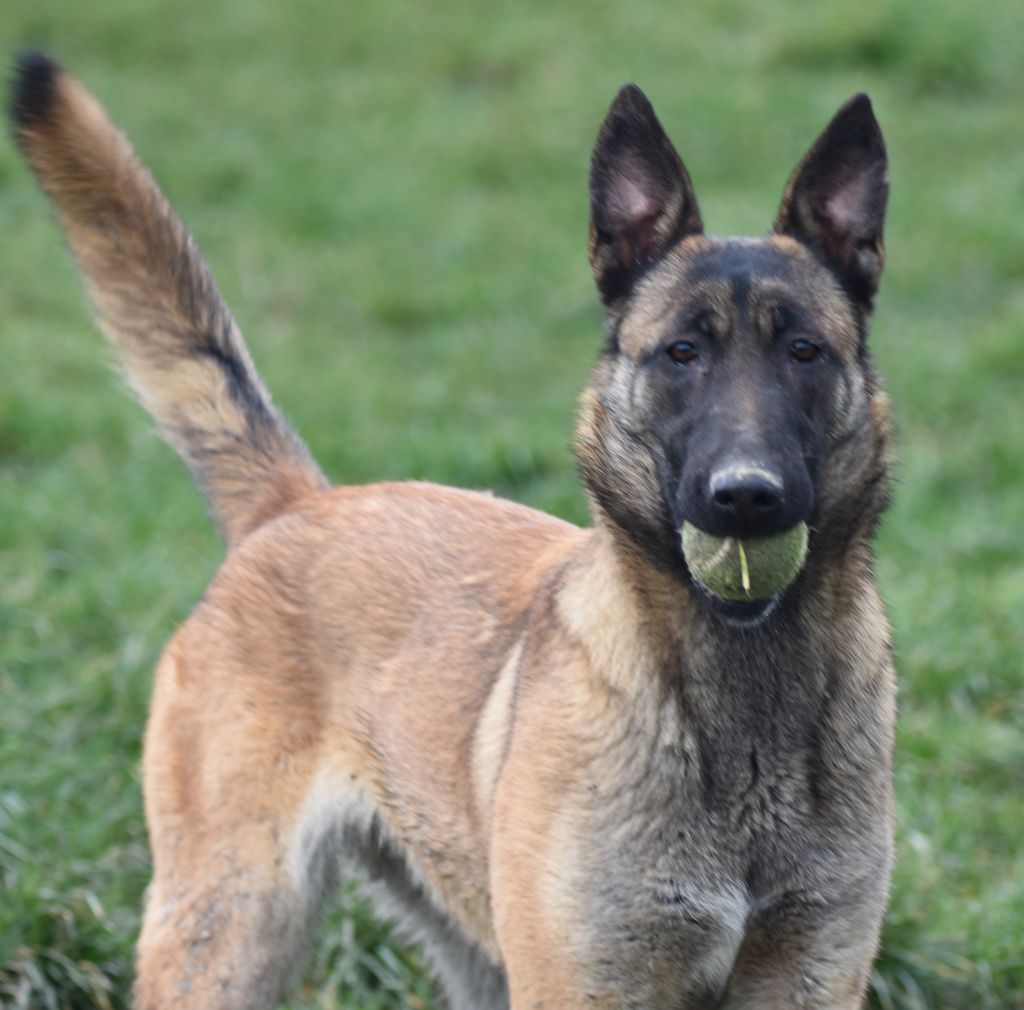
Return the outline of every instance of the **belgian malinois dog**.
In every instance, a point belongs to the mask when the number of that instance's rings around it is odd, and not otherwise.
[[[608,322],[604,344],[580,410],[575,446],[594,521],[586,530],[486,494],[408,482],[333,489],[275,407],[192,239],[100,105],[46,56],[26,54],[19,63],[11,112],[17,141],[50,200],[130,383],[196,477],[228,546],[222,568],[159,662],[145,743],[144,789],[154,868],[137,955],[136,1007],[269,1009],[280,1000],[336,871],[357,870],[376,906],[422,946],[451,1007],[556,1010],[604,1008],[853,1008],[862,1004],[883,916],[892,854],[893,677],[887,624],[872,573],[872,534],[887,500],[888,412],[865,340],[882,266],[888,161],[868,97],[848,100],[793,172],[771,234],[760,238],[707,237],[688,173],[639,88],[624,86],[609,110],[592,155],[589,257]],[[679,541],[684,521],[721,536],[765,536],[809,524],[807,563],[789,588],[764,600],[721,601],[692,580]]]

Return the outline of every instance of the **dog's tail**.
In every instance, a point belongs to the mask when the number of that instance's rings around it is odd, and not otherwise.
[[[186,462],[204,494],[225,541],[230,545],[301,497],[328,484],[301,441],[278,413],[257,373],[241,335],[195,243],[127,141],[88,92],[44,54],[30,51],[19,56],[14,78],[10,112],[16,141],[54,208],[97,310],[101,327],[116,348],[128,380],[169,441]]]

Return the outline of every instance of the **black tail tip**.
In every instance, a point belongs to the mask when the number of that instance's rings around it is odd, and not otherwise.
[[[37,50],[23,50],[17,55],[11,80],[9,115],[15,129],[20,130],[38,124],[47,118],[52,104],[55,82],[61,71],[60,65],[45,53]]]

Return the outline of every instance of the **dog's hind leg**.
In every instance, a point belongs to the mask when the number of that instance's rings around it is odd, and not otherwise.
[[[287,669],[282,672],[273,707],[264,696],[255,662],[241,677],[200,617],[193,616],[168,647],[158,671],[144,757],[146,808],[154,868],[138,950],[135,1001],[136,1010],[162,1010],[169,1005],[187,1010],[259,1010],[276,1006],[304,960],[305,942],[333,868],[345,820],[358,806],[349,776],[323,758],[323,731],[302,716],[306,706],[288,695]]]
[[[445,1006],[453,1010],[508,1010],[507,984],[503,968],[489,957],[430,897],[421,878],[403,852],[377,825],[377,830],[363,831],[346,839],[346,853],[356,856],[362,892],[370,901],[379,915],[396,926],[400,936],[418,945],[445,997]]]
[[[225,837],[213,855],[194,849],[202,864],[181,860],[155,876],[149,893],[143,930],[137,947],[136,1010],[156,1010],[170,1006],[208,1010],[267,1010],[277,1005],[302,958],[302,947],[317,904],[298,891],[280,870],[271,826],[262,824],[238,837]]]

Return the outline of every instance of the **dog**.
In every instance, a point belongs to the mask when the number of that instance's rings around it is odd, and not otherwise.
[[[883,229],[888,190],[886,147],[867,95],[845,103],[790,176],[772,232],[756,239],[706,236],[689,175],[641,90],[627,84],[612,102],[591,163],[589,258],[608,325],[580,410],[574,446],[594,521],[587,530],[487,494],[412,482],[333,488],[273,404],[195,243],[95,98],[44,54],[26,53],[17,66],[11,112],[16,140],[55,210],[104,328],[138,397],[193,472],[228,548],[219,573],[159,660],[144,747],[144,795],[154,865],[137,952],[135,1007],[257,1010],[277,1006],[306,946],[324,894],[341,874],[356,873],[380,912],[421,945],[450,1007],[525,1010],[860,1007],[883,922],[892,857],[894,681],[889,630],[873,577],[872,536],[889,495],[890,443],[887,402],[865,341],[884,260]],[[795,582],[766,600],[719,600],[691,579],[679,538],[685,521],[718,536],[770,536],[807,522],[810,552]]]

